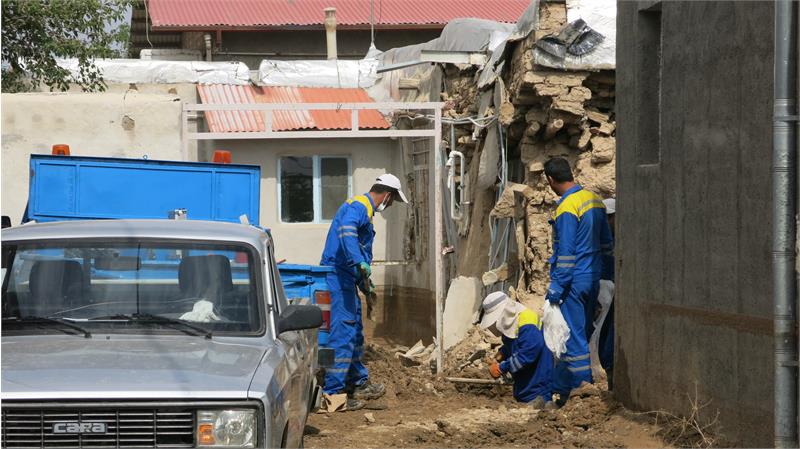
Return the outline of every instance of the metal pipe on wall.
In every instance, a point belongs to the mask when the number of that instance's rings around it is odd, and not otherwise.
[[[794,122],[797,118],[797,2],[790,0],[779,0],[774,3],[775,13],[773,152],[772,176],[773,180],[773,274],[775,361],[774,388],[774,443],[777,448],[798,447],[798,337],[796,333],[797,305],[796,245],[797,184],[797,130]]]

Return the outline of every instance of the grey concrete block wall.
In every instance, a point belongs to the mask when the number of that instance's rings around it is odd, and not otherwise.
[[[773,363],[771,276],[771,156],[773,53],[773,7],[771,2],[623,2],[618,2],[617,86],[617,185],[617,347],[615,377],[616,394],[629,406],[642,410],[664,409],[686,415],[692,397],[707,405],[705,419],[719,412],[720,435],[729,442],[747,447],[772,445]]]

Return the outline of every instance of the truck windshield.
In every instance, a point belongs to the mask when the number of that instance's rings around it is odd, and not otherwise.
[[[170,244],[143,241],[118,243],[79,242],[2,244],[2,306],[3,332],[62,332],[90,336],[90,332],[171,332],[196,335],[239,334],[262,333],[264,321],[256,281],[253,252],[247,246],[211,244]]]

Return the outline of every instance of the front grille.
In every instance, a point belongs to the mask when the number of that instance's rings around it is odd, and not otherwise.
[[[60,407],[56,408],[16,407],[4,403],[2,411],[2,442],[4,448],[40,448],[44,447],[75,448],[118,448],[161,447],[180,448],[194,446],[195,413],[194,409],[182,407],[133,408],[95,407]],[[105,423],[106,433],[56,433],[53,426],[58,423]]]

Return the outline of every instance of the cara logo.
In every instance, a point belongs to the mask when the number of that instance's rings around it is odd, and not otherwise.
[[[106,433],[107,429],[106,423],[98,422],[58,422],[53,425],[53,433],[58,434],[72,434],[95,433]]]

